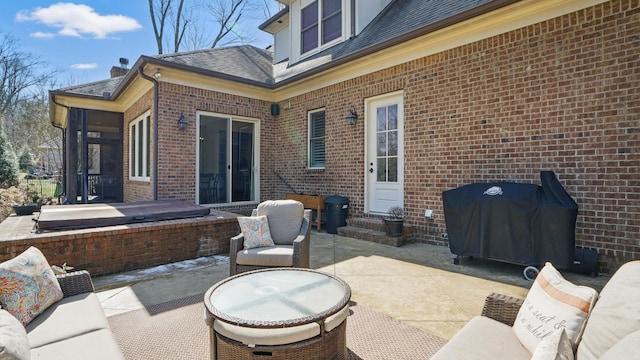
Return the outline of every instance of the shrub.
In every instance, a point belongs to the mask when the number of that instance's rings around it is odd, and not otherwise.
[[[0,188],[7,188],[18,184],[18,166],[15,153],[11,145],[7,140],[3,132],[0,130]]]
[[[29,202],[25,189],[13,186],[7,189],[0,189],[0,222],[7,218],[13,211],[12,206],[27,203]]]

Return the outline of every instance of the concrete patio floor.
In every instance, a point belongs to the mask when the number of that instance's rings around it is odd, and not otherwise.
[[[311,268],[325,271],[340,277],[350,285],[352,292],[352,301],[444,339],[449,339],[474,316],[480,314],[486,296],[492,291],[518,297],[525,297],[531,283],[523,278],[522,272],[525,266],[475,259],[462,259],[459,266],[452,263],[453,256],[447,247],[422,244],[408,244],[401,247],[393,247],[312,230],[311,243]],[[94,283],[105,312],[109,316],[204,292],[215,283],[227,277],[229,273],[228,257],[224,254],[120,274],[95,277]],[[563,275],[575,284],[590,286],[600,291],[609,276],[594,277],[563,271]]]

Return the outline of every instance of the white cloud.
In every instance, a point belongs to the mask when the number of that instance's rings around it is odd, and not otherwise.
[[[97,68],[97,63],[88,63],[86,64],[75,64],[71,65],[71,68],[74,69],[78,70],[93,69]]]
[[[49,39],[54,37],[56,35],[52,33],[39,32],[35,32],[35,33],[30,34],[31,37],[45,39]]]
[[[132,31],[141,28],[141,26],[136,19],[121,15],[103,15],[96,13],[94,9],[86,5],[67,3],[57,3],[45,8],[39,7],[32,11],[22,10],[16,14],[16,21],[35,21],[54,28],[59,28],[58,34],[64,36],[82,37],[86,35],[96,38],[102,39],[114,33],[126,31]]]

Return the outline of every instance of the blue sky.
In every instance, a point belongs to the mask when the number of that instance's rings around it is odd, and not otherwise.
[[[10,0],[0,0],[0,32],[4,34],[9,33],[16,39],[21,51],[38,57],[52,68],[61,71],[58,77],[59,87],[108,79],[111,66],[119,66],[119,58],[123,57],[128,58],[130,66],[142,55],[157,55],[157,48],[149,15],[148,0],[88,0],[76,2],[68,2],[37,0],[20,1]],[[240,22],[244,27],[244,31],[250,33],[253,38],[251,44],[263,48],[272,43],[272,35],[258,30],[258,25],[264,21],[264,14],[261,10],[244,16]],[[277,3],[273,0],[269,0],[273,15],[277,10]]]

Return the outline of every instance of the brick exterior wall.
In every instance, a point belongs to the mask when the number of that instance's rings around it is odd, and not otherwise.
[[[29,235],[20,239],[4,240],[0,242],[0,262],[13,258],[32,246],[40,248],[50,264],[61,265],[66,263],[78,270],[88,270],[92,276],[104,274],[117,273],[216,254],[229,254],[229,239],[240,232],[235,214],[214,211],[211,216],[187,219],[172,220],[88,229],[82,229]]]
[[[364,210],[364,119],[360,118],[355,126],[346,125],[344,118],[352,103],[359,114],[364,114],[364,99],[399,90],[404,90],[405,140],[405,202],[408,223],[417,226],[417,241],[444,244],[442,234],[446,233],[441,194],[445,190],[474,182],[510,181],[539,184],[540,170],[552,170],[579,205],[576,233],[576,244],[597,248],[605,269],[614,270],[623,262],[640,258],[639,236],[640,232],[640,87],[638,82],[640,73],[640,9],[637,1],[613,1],[575,13],[420,59],[289,99],[293,109],[283,111],[278,120],[277,140],[282,153],[274,168],[298,191],[314,194],[341,194],[350,197],[350,215],[361,216]],[[326,107],[326,170],[306,171],[306,112],[319,107]],[[289,191],[283,183],[263,173],[263,188],[272,189],[271,194],[278,197]],[[435,209],[433,219],[425,219],[424,209]]]
[[[125,202],[139,201],[144,200],[151,200],[153,196],[152,182],[138,181],[130,180],[129,177],[130,166],[129,151],[130,131],[129,126],[132,121],[140,119],[147,111],[151,111],[151,130],[154,126],[153,109],[153,96],[154,92],[152,88],[129,108],[124,112],[123,145],[123,198]],[[153,136],[151,138],[151,149],[153,149],[154,143]],[[152,169],[154,164],[154,159],[151,155]]]
[[[552,170],[579,205],[576,233],[576,244],[597,248],[605,271],[612,271],[625,261],[640,258],[640,156],[640,35],[640,8],[637,1],[621,0],[607,3],[350,80],[288,99],[280,99],[280,104],[290,102],[293,106],[274,117],[269,114],[269,102],[174,84],[161,83],[159,117],[160,135],[159,199],[195,200],[195,115],[198,110],[249,117],[259,119],[261,131],[260,164],[261,199],[282,198],[290,189],[275,175],[275,170],[299,192],[328,195],[339,194],[350,197],[350,216],[364,216],[364,102],[367,98],[400,90],[404,92],[405,174],[405,204],[408,223],[416,228],[416,241],[447,244],[441,235],[446,233],[441,194],[445,190],[474,182],[510,181],[539,184],[540,170]],[[307,170],[307,112],[321,107],[326,109],[326,170]],[[361,115],[355,126],[348,126],[344,118],[351,105]],[[179,132],[176,122],[182,112],[189,121],[187,130]],[[125,199],[138,199],[131,185],[125,181]],[[424,209],[434,209],[434,218],[425,219]]]

